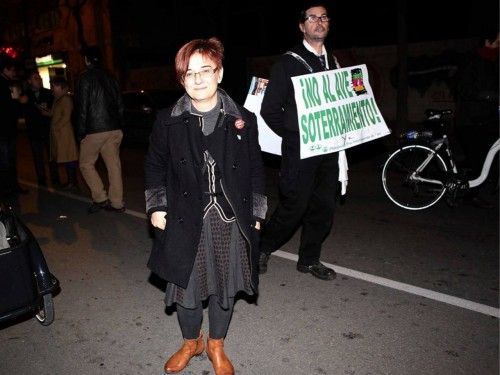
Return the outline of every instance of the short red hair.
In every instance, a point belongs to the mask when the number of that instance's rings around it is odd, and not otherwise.
[[[193,54],[200,53],[203,57],[212,61],[218,69],[222,68],[222,63],[224,55],[224,48],[222,42],[218,39],[214,37],[207,39],[195,39],[183,45],[176,54],[175,61],[176,79],[177,77],[178,82],[182,84],[189,65],[189,60]]]

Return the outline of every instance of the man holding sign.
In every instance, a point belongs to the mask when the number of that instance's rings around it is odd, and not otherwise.
[[[300,12],[299,28],[303,34],[303,42],[284,54],[272,68],[270,78],[261,107],[261,115],[269,127],[282,138],[282,158],[280,174],[280,200],[276,209],[265,226],[261,238],[260,273],[266,273],[269,255],[289,240],[296,230],[302,224],[302,229],[297,270],[304,273],[310,273],[319,279],[332,280],[336,275],[333,269],[326,267],[320,262],[321,246],[331,229],[339,182],[339,153],[329,153],[301,159],[300,150],[300,137],[297,108],[292,77],[338,68],[335,57],[326,53],[324,41],[329,32],[330,20],[325,6],[317,3],[311,3]]]

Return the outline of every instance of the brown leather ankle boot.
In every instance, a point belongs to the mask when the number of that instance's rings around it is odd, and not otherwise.
[[[202,354],[205,348],[203,337],[203,333],[200,331],[200,336],[196,339],[184,339],[183,345],[176,353],[171,356],[165,364],[164,369],[165,373],[177,373],[183,370],[188,364],[192,357]]]
[[[234,368],[232,364],[224,352],[224,339],[214,339],[208,338],[206,351],[209,359],[212,363],[216,375],[234,375]]]

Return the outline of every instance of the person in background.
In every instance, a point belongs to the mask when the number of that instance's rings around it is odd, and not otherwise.
[[[43,83],[38,71],[34,70],[28,73],[27,82],[29,86],[24,95],[19,98],[22,105],[22,111],[25,119],[27,135],[32,153],[37,179],[38,185],[47,187],[47,183],[44,160],[49,156],[49,137],[50,119],[48,115],[51,110],[53,99],[52,91],[43,87]],[[55,188],[60,187],[60,181],[57,164],[55,163],[49,163],[49,171],[52,184]]]
[[[157,234],[148,264],[152,271],[167,281],[165,302],[168,306],[176,304],[178,320],[184,341],[182,347],[168,359],[164,367],[165,373],[176,373],[183,370],[193,356],[201,354],[205,350],[205,342],[201,331],[203,312],[202,302],[208,300],[209,334],[206,351],[217,375],[234,375],[234,368],[224,351],[224,341],[232,315],[235,296],[240,290],[251,296],[258,291],[258,239],[260,223],[265,217],[267,209],[267,199],[264,194],[264,173],[255,115],[234,102],[228,94],[218,87],[223,77],[223,45],[217,38],[191,40],[179,49],[175,58],[176,77],[186,92],[173,107],[159,113],[151,135],[149,148],[145,161],[146,209]]]
[[[260,246],[260,273],[266,273],[270,254],[278,249],[292,236],[299,226],[302,226],[301,240],[298,252],[298,262],[296,267],[299,272],[308,273],[322,280],[333,280],[336,276],[334,270],[320,263],[321,248],[323,242],[331,230],[339,185],[339,177],[344,178],[344,174],[339,175],[339,166],[346,170],[345,152],[326,154],[305,159],[300,159],[300,136],[292,77],[338,68],[336,59],[332,54],[328,54],[324,44],[330,28],[330,18],[326,7],[320,3],[312,2],[304,6],[299,16],[298,26],[303,35],[302,42],[283,55],[272,68],[269,81],[262,102],[261,115],[269,127],[282,138],[282,156],[279,187],[280,196],[277,207],[263,228]]]
[[[16,96],[11,90],[12,82],[16,76],[16,70],[15,61],[5,54],[1,54],[0,57],[0,194],[4,196],[14,195],[29,192],[19,186],[17,176],[17,154],[16,150],[17,134],[17,122],[20,115],[20,104]]]
[[[490,147],[499,138],[499,49],[500,41],[498,29],[486,38],[482,40],[482,44],[475,52],[464,68],[459,70],[456,88],[457,101],[456,118],[456,130],[465,158],[464,163],[471,171],[471,178],[475,178],[480,175],[485,158]],[[485,188],[488,184],[484,183],[478,187],[473,189],[466,198],[479,208],[493,208],[493,204],[488,199]],[[498,188],[498,164],[494,164],[490,171],[491,180],[497,180],[493,182]]]
[[[73,102],[71,97],[68,93],[68,85],[65,77],[54,77],[51,81],[51,87],[54,98],[53,106],[51,111],[50,130],[50,158],[52,162],[64,164],[67,176],[67,183],[61,187],[67,190],[78,190],[77,175],[77,166],[78,154],[73,127],[71,122],[73,107]]]
[[[123,121],[123,102],[118,83],[111,74],[101,68],[101,53],[97,47],[88,47],[83,51],[86,67],[85,71],[80,75],[75,92],[76,126],[77,138],[80,142],[80,169],[83,177],[90,189],[93,202],[88,209],[88,213],[94,213],[103,209],[120,213],[125,211],[123,196],[123,185],[120,156],[120,147],[123,137],[122,127]],[[108,173],[109,183],[109,188],[107,193],[103,183],[94,165],[100,155],[103,159]]]

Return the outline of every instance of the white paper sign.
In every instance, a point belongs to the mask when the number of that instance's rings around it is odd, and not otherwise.
[[[368,78],[368,72],[365,64],[345,68],[292,77],[297,107],[301,146],[301,159],[338,151],[391,134],[376,104]]]
[[[260,114],[261,105],[265,90],[267,87],[268,79],[253,77],[251,82],[250,87],[244,106],[246,108],[255,114],[257,118],[259,135],[259,142],[262,151],[273,154],[281,155],[281,138],[272,131],[267,125]]]

